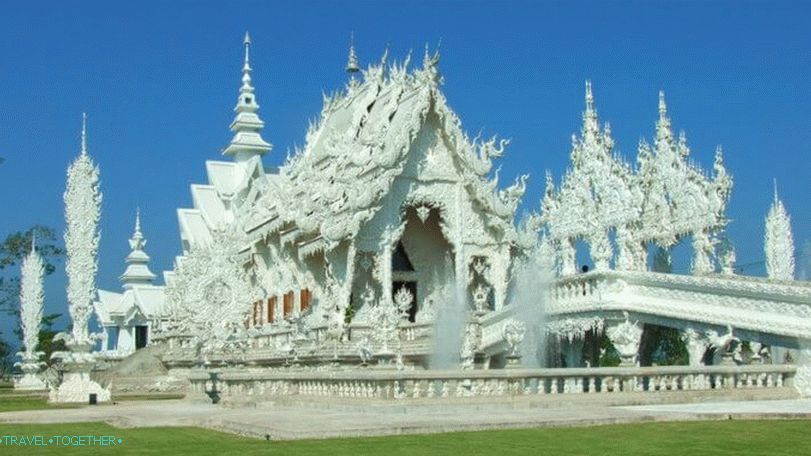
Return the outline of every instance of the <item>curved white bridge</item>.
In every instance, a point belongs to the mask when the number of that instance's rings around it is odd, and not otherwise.
[[[753,277],[726,275],[712,275],[694,276],[650,272],[597,271],[561,278],[555,281],[543,302],[549,331],[561,335],[575,337],[592,328],[606,326],[626,320],[626,311],[631,322],[655,324],[703,334],[707,331],[726,332],[728,327],[733,328],[734,335],[742,340],[789,348],[802,348],[803,340],[811,340],[811,282],[799,281],[782,281]],[[515,311],[510,305],[482,318],[482,348],[486,350],[501,344],[503,327],[512,319]]]

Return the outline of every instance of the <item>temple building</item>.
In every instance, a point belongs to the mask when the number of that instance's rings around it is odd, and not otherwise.
[[[420,68],[411,68],[410,55],[401,63],[388,63],[388,55],[361,71],[353,44],[349,46],[346,87],[326,97],[319,118],[309,126],[304,141],[278,169],[265,166],[262,158],[274,149],[266,135],[252,76],[250,36],[245,35],[241,82],[223,160],[205,162],[208,183],[191,185],[192,207],[177,209],[182,250],[161,286],[154,285],[137,216],[121,293],[100,291],[95,310],[108,338],[102,352],[124,355],[153,342],[164,344],[161,360],[170,371],[185,372],[196,366],[250,366],[251,373],[291,366],[366,365],[371,360],[402,369],[515,367],[523,355],[525,364],[576,367],[599,361],[596,338],[607,337],[622,366],[640,363],[640,341],[646,328],[662,326],[681,332],[692,365],[701,365],[710,349],[729,361],[745,339],[756,361],[772,347],[797,348],[798,340],[811,338],[806,308],[811,301],[811,286],[793,280],[793,264],[777,262],[791,250],[789,216],[773,209],[769,245],[781,274],[767,279],[735,275],[735,251],[725,236],[727,204],[734,184],[718,147],[710,173],[692,162],[685,134],[674,134],[664,95],[660,93],[653,142],[640,142],[635,167],[616,154],[609,124],[600,125],[591,84],[587,80],[582,127],[572,138],[571,165],[557,186],[549,172],[540,210],[519,224],[514,219],[526,187],[526,174],[505,187],[493,162],[504,154],[507,140],[469,138],[442,93],[438,54],[425,49]],[[672,248],[683,241],[692,244],[691,274],[668,274]],[[578,243],[587,249],[594,270],[580,273],[575,262]]]
[[[127,266],[120,278],[123,290],[121,293],[99,290],[98,299],[93,305],[104,336],[99,352],[111,357],[125,356],[149,344],[152,330],[163,314],[165,297],[164,288],[153,284],[156,275],[148,268],[149,257],[144,250],[146,240],[141,232],[140,213],[136,213],[134,233],[129,241],[131,251],[125,259]]]

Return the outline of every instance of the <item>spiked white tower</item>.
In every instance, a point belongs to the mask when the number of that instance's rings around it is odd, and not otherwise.
[[[265,124],[258,115],[259,106],[256,100],[255,89],[252,85],[250,59],[250,48],[251,42],[249,34],[246,32],[244,40],[245,52],[245,57],[242,71],[243,75],[237,103],[234,109],[236,115],[229,129],[235,133],[229,145],[223,150],[223,154],[232,157],[237,162],[244,162],[256,155],[260,156],[272,150],[272,145],[264,140],[260,134]]]
[[[146,244],[146,240],[141,232],[140,219],[140,211],[136,210],[136,215],[134,232],[129,242],[131,250],[130,254],[126,258],[127,268],[120,277],[124,289],[131,289],[134,285],[145,284],[147,285],[152,283],[156,276],[149,268],[148,264],[150,257],[145,253],[144,248]]]
[[[35,249],[35,233],[32,237],[31,250],[27,257],[23,259],[21,270],[20,322],[25,350],[16,354],[21,357],[22,361],[14,364],[21,367],[24,374],[20,380],[15,382],[15,389],[26,390],[34,390],[45,389],[45,384],[37,375],[44,363],[40,361],[40,357],[45,353],[36,351],[43,310],[44,293],[43,289],[44,267],[42,259]]]
[[[99,189],[99,170],[87,153],[86,115],[83,116],[81,155],[69,166],[67,173],[67,186],[64,196],[67,228],[65,232],[68,308],[72,323],[71,333],[61,333],[56,337],[64,341],[69,351],[53,353],[52,357],[62,359],[64,371],[64,380],[57,389],[51,389],[49,401],[54,402],[87,402],[90,394],[95,394],[98,401],[109,401],[110,393],[88,377],[95,360],[91,351],[99,335],[89,333],[88,322],[93,309],[92,302],[96,293],[95,280],[97,269],[97,253],[99,241],[98,225],[100,214],[102,196]]]
[[[766,265],[769,278],[783,280],[793,280],[795,267],[793,235],[791,229],[790,217],[778,196],[776,180],[774,186],[774,199],[766,220],[764,249],[765,247]]]

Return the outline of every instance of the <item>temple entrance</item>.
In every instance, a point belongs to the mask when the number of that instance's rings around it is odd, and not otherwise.
[[[144,325],[135,326],[135,350],[143,348],[147,345],[148,339],[148,327]]]
[[[417,304],[416,300],[417,292],[417,281],[392,281],[392,295],[394,296],[401,288],[405,287],[415,298],[412,302],[409,308],[407,313],[409,322],[415,322],[417,310]]]

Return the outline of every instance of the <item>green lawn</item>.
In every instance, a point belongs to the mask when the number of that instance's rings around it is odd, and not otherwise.
[[[0,454],[54,454],[65,455],[120,454],[124,453],[154,455],[178,454],[299,455],[327,454],[331,456],[383,454],[387,456],[440,455],[466,456],[475,454],[505,456],[512,455],[694,455],[811,455],[811,421],[714,421],[708,422],[655,423],[601,426],[586,428],[550,428],[367,438],[278,442],[249,439],[196,428],[156,428],[120,429],[97,423],[46,425],[0,424],[0,444],[4,435],[44,435],[45,440],[54,435],[109,435],[123,439],[123,443],[113,447],[76,447],[50,446],[43,448],[0,446]]]

